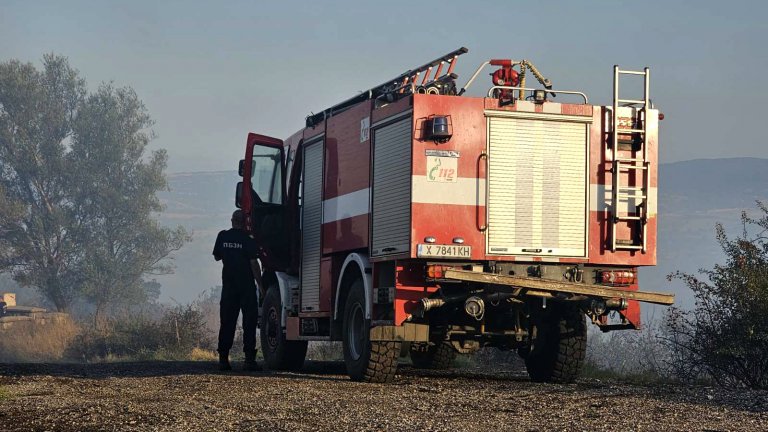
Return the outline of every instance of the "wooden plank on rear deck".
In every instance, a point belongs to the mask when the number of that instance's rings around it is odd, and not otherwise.
[[[475,272],[463,270],[447,270],[444,277],[448,279],[501,285],[550,292],[556,292],[606,298],[619,298],[663,305],[670,305],[674,303],[674,294],[638,291],[631,291],[600,286],[525,277],[501,275],[481,272]]]

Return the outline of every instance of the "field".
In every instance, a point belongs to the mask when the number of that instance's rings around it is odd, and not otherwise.
[[[86,364],[0,364],[0,431],[92,431],[113,430],[140,431],[166,430],[173,431],[279,430],[290,431],[336,430],[445,430],[594,431],[603,430],[632,431],[768,431],[768,391],[728,391],[716,388],[670,384],[631,385],[609,380],[583,379],[572,385],[535,384],[528,381],[523,370],[499,371],[470,367],[443,372],[425,372],[402,366],[394,383],[385,385],[350,382],[344,374],[343,362],[308,362],[302,374],[275,372],[246,373],[236,370],[230,373],[218,373],[211,362],[129,362]]]

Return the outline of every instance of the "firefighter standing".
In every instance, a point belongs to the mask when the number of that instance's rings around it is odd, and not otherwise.
[[[220,318],[221,324],[218,341],[219,363],[220,370],[231,370],[229,359],[229,352],[232,347],[239,313],[242,309],[243,317],[243,340],[246,370],[261,370],[255,360],[256,352],[256,329],[258,317],[257,283],[261,288],[261,274],[258,258],[258,248],[256,242],[245,233],[244,216],[242,210],[236,210],[231,217],[232,229],[222,231],[218,234],[213,251],[214,259],[223,261],[222,282],[223,282],[220,306]]]

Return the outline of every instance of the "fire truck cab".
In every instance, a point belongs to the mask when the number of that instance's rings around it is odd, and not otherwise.
[[[458,49],[308,118],[304,128],[284,140],[250,133],[240,168],[235,204],[246,213],[248,230],[260,244],[266,294],[262,300],[261,341],[267,367],[275,369],[300,369],[310,341],[342,341],[346,366],[351,379],[378,382],[392,381],[401,351],[408,354],[415,368],[447,368],[457,353],[471,353],[485,346],[519,351],[534,381],[570,382],[578,375],[586,349],[587,319],[605,331],[640,327],[640,301],[671,305],[672,295],[639,291],[637,268],[656,264],[658,122],[663,116],[650,104],[649,70],[627,71],[614,67],[614,99],[611,105],[591,105],[583,92],[556,90],[529,60],[495,59],[484,62],[460,90],[453,67],[467,48]],[[619,81],[628,74],[643,80],[644,95],[631,99],[619,98]],[[481,97],[464,96],[465,91],[488,66],[495,68],[490,89]],[[526,87],[526,75],[532,75],[541,86]]]

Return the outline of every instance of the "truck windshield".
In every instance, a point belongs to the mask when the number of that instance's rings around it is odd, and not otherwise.
[[[280,149],[271,147],[256,145],[253,151],[253,159],[251,181],[253,189],[264,203],[277,204],[282,204],[282,177],[281,154]]]

